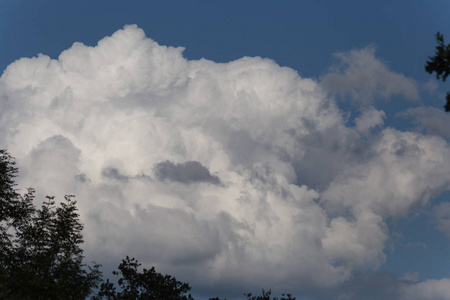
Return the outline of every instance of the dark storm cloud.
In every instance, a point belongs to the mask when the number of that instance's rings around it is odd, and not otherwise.
[[[220,184],[220,180],[217,176],[211,175],[210,171],[200,163],[196,161],[188,161],[184,163],[179,163],[175,164],[167,160],[168,161],[161,162],[155,165],[155,175],[161,180],[166,180],[187,183],[202,182],[206,182],[218,185]]]

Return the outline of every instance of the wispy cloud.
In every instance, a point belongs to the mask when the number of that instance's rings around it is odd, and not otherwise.
[[[409,300],[416,300],[437,299],[441,299],[443,300],[450,299],[450,279],[442,279],[440,280],[429,280],[422,282],[411,284],[406,284],[402,286],[401,290],[400,299]]]
[[[356,128],[360,133],[365,134],[369,133],[371,129],[373,129],[377,127],[381,127],[384,123],[384,120],[383,120],[386,116],[384,112],[385,111],[379,111],[372,107],[363,110],[360,116],[355,119],[355,124]]]
[[[438,230],[442,231],[443,232],[448,236],[450,237],[450,203],[448,202],[444,202],[437,205],[433,207],[434,214],[436,218],[437,226]]]
[[[355,103],[366,106],[371,104],[377,99],[387,100],[393,96],[401,96],[409,100],[419,100],[419,94],[416,82],[412,79],[406,77],[402,74],[389,70],[388,66],[379,59],[375,57],[375,49],[372,45],[362,49],[336,53],[335,57],[339,59],[339,63],[330,68],[330,72],[324,75],[321,79],[321,83],[324,88],[331,93],[345,97],[349,97]]]
[[[419,107],[415,108],[411,108],[405,111],[401,112],[396,115],[397,117],[401,117],[409,119],[418,127],[417,129],[421,130],[429,134],[437,135],[442,137],[446,139],[450,139],[450,132],[447,125],[448,125],[450,121],[450,117],[443,109],[439,109],[432,107]]]

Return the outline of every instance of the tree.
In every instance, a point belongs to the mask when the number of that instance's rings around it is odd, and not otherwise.
[[[117,293],[114,285],[108,280],[102,284],[98,296],[94,299],[118,299],[122,300],[126,299],[159,300],[194,300],[190,294],[186,295],[192,288],[186,283],[179,282],[173,277],[169,275],[163,275],[157,272],[153,266],[150,270],[144,268],[142,273],[138,272],[138,268],[142,265],[134,258],[130,258],[127,256],[118,267],[118,271],[112,273],[117,276],[121,276],[118,281],[121,291]]]
[[[0,249],[0,299],[85,299],[101,281],[100,265],[96,264],[92,267],[87,267],[83,262],[83,251],[80,246],[83,242],[82,235],[83,226],[80,222],[76,204],[71,195],[65,197],[65,201],[56,207],[54,197],[47,197],[40,209],[33,205],[35,191],[30,188],[23,196],[16,192],[14,180],[18,171],[13,158],[4,150],[0,150],[0,228],[1,232]]]
[[[263,288],[262,291],[262,295],[260,296],[254,296],[250,293],[244,294],[247,298],[247,300],[293,300],[297,299],[290,294],[282,294],[282,297],[280,298],[276,298],[278,297],[271,298],[271,289],[270,289],[267,291],[266,292]]]
[[[296,300],[296,299],[294,296],[293,298],[291,294],[285,294],[283,293],[281,298],[273,297],[272,299],[272,292],[270,288],[267,292],[263,288],[262,290],[262,294],[259,296],[253,296],[253,294],[251,293],[245,293],[244,295],[247,299],[248,300]],[[217,297],[213,297],[215,298],[209,298],[209,300],[227,300]]]
[[[118,283],[120,291],[116,291],[116,286],[108,280],[102,283],[102,274],[99,269],[101,265],[87,266],[83,263],[83,251],[80,246],[83,242],[82,230],[83,226],[80,222],[75,200],[73,195],[67,195],[62,203],[55,205],[54,197],[47,197],[39,209],[33,203],[36,193],[31,187],[23,196],[17,192],[14,180],[18,171],[13,157],[5,150],[0,150],[0,299],[16,299],[20,300],[37,299],[85,299],[101,285],[97,295],[92,298],[98,300],[106,298],[117,300],[133,299],[152,300],[194,300],[188,292],[192,289],[189,284],[178,281],[174,277],[156,272],[155,268],[138,270],[141,265],[136,259],[127,257],[112,274],[119,276]],[[248,300],[296,300],[289,294],[280,298],[271,298],[271,289],[266,292],[263,288],[261,296],[254,296],[250,293],[244,294]],[[226,300],[218,298],[210,298],[210,300]]]
[[[428,73],[433,74],[431,73],[436,72],[436,78],[441,79],[444,83],[450,72],[450,44],[445,45],[443,35],[438,32],[436,35],[438,45],[436,47],[435,56],[429,58],[426,64],[425,69]],[[446,100],[445,111],[448,112],[450,111],[450,91],[446,96]]]

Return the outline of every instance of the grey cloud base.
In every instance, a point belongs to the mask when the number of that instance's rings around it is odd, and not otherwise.
[[[210,174],[209,170],[205,167],[199,162],[195,161],[190,161],[183,163],[179,163],[175,164],[167,160],[168,161],[161,162],[155,165],[155,175],[161,180],[166,180],[184,183],[202,182],[206,182],[214,184],[220,184],[220,179],[216,176]]]
[[[294,70],[280,66],[268,59],[246,57],[222,65],[208,60],[188,61],[182,55],[183,48],[165,47],[146,37],[143,31],[135,26],[127,26],[91,47],[76,43],[54,60],[44,55],[18,60],[7,68],[0,79],[0,144],[16,157],[21,171],[19,187],[33,186],[43,195],[76,194],[84,226],[86,258],[96,260],[111,270],[124,255],[136,256],[144,265],[153,265],[202,290],[234,286],[246,290],[274,286],[294,294],[341,287],[356,270],[375,270],[385,261],[384,248],[389,234],[386,218],[405,216],[412,208],[425,204],[449,186],[450,151],[447,142],[440,137],[381,128],[379,134],[370,134],[372,127],[382,127],[385,113],[369,108],[354,128],[347,126],[341,112],[320,82],[300,77]],[[426,295],[430,286],[439,286],[443,293],[447,279],[399,285],[397,295]],[[353,92],[354,96],[371,95],[372,89]],[[386,87],[386,94],[405,92]],[[376,70],[386,71],[372,60]],[[414,83],[404,80],[405,87]]]

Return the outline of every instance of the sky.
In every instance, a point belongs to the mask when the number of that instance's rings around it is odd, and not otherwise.
[[[240,300],[243,293],[271,289],[275,295],[288,292],[300,299],[320,300],[335,299],[450,299],[450,130],[450,115],[444,112],[445,96],[450,87],[424,71],[426,60],[434,54],[436,32],[442,32],[447,43],[450,36],[450,2],[442,0],[428,1],[163,1],[105,1],[3,0],[0,4],[0,146],[15,156],[20,172],[17,182],[20,188],[35,187],[39,200],[50,194],[62,200],[65,194],[75,194],[84,228],[85,260],[101,263],[106,277],[127,255],[191,285],[196,300],[217,297]]]

